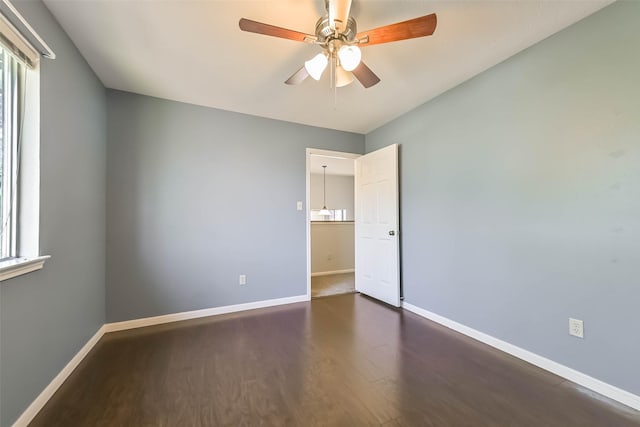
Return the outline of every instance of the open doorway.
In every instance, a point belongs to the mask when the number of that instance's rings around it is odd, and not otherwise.
[[[355,253],[354,242],[355,238],[354,225],[355,206],[354,197],[354,164],[358,154],[312,149],[307,149],[307,249],[308,297],[313,298],[355,292]]]

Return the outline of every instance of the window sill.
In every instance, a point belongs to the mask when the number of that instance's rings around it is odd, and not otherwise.
[[[24,274],[38,270],[43,268],[45,261],[49,259],[49,254],[44,256],[34,257],[24,257],[16,258],[0,261],[0,281],[4,281]]]

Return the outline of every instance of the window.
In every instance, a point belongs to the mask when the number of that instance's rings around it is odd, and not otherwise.
[[[40,147],[39,142],[39,66],[40,56],[55,58],[54,54],[17,11],[10,2],[3,0],[0,4],[0,281],[42,268],[47,256],[41,256],[39,252]]]
[[[20,132],[21,119],[23,116],[24,96],[25,65],[11,55],[4,47],[0,45],[0,222],[0,260],[9,258],[13,258],[17,255],[16,251],[17,239],[16,233],[17,227],[17,208],[18,180]]]

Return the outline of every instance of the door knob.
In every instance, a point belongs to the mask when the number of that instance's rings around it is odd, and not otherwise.
[[[394,236],[395,235],[395,231],[394,230],[391,230],[387,233],[391,236]]]

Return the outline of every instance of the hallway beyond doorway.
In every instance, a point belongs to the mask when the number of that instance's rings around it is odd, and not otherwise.
[[[331,274],[332,275],[315,276],[311,278],[311,296],[314,298],[355,292],[355,275],[352,271],[351,273]]]

